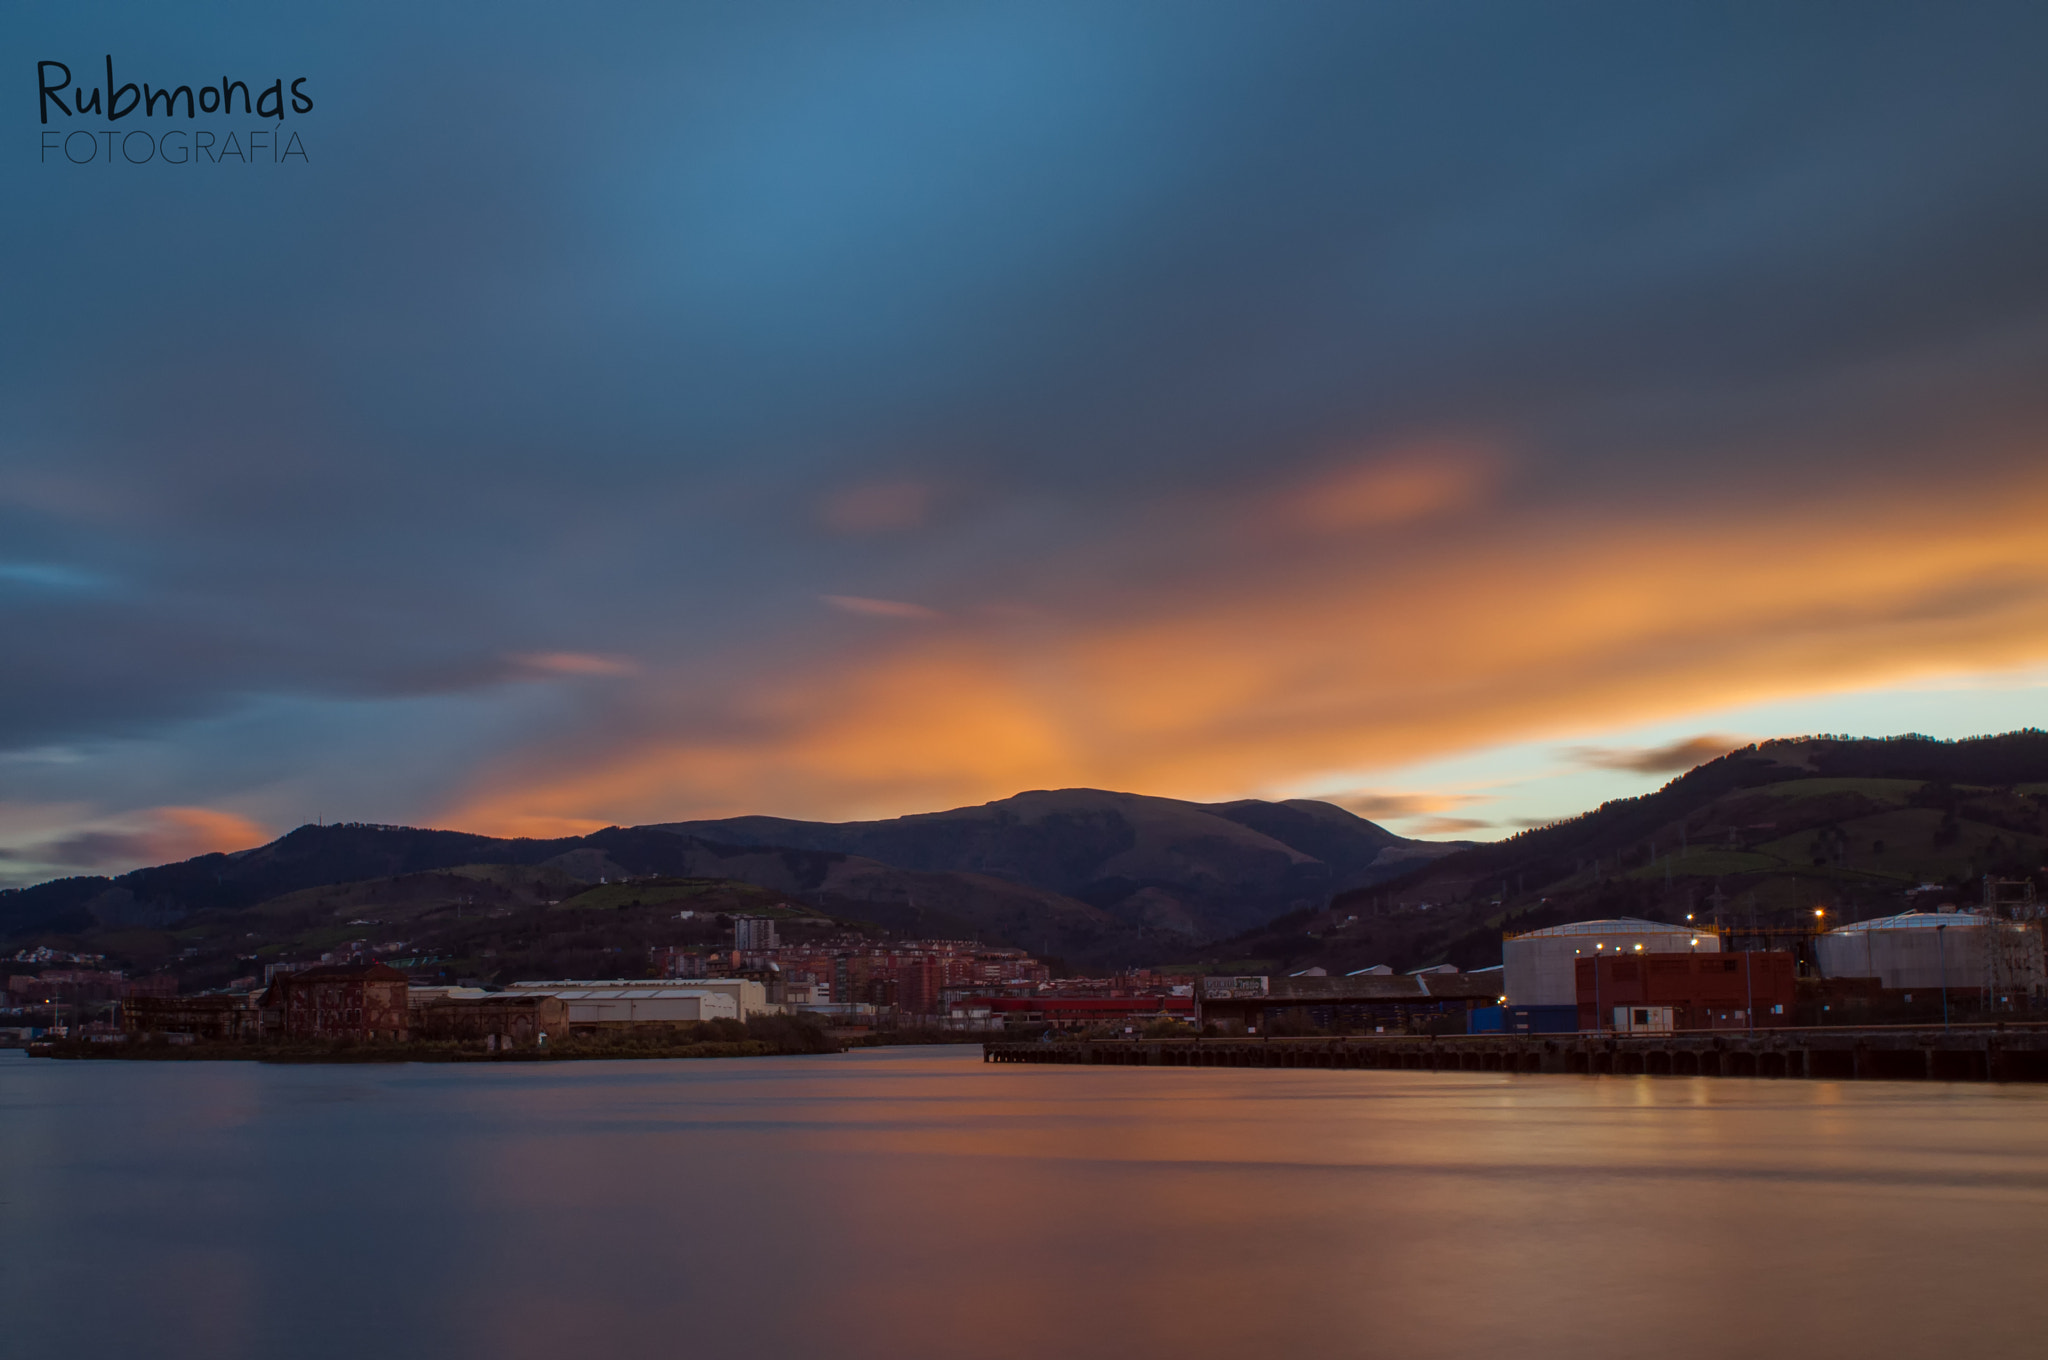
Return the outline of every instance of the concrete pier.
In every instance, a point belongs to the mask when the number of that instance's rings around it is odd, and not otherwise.
[[[1141,1066],[1306,1068],[1578,1074],[1614,1074],[1821,1079],[2048,1082],[2048,1026],[1973,1026],[1948,1029],[1911,1027],[1825,1028],[1632,1034],[1385,1036],[992,1042],[984,1045],[984,1062]]]

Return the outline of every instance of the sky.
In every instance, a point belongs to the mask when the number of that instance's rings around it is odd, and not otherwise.
[[[1495,3],[407,4],[0,6],[13,129],[0,162],[0,851],[0,883],[104,871],[258,843],[314,819],[538,835],[741,812],[832,819],[896,816],[1071,785],[1194,799],[1326,796],[1409,835],[1487,838],[1643,791],[1733,744],[1807,732],[1957,736],[2043,724],[2048,652],[2048,11],[2032,5]],[[93,87],[120,83],[303,82],[306,112],[41,117],[33,64],[54,59]],[[252,159],[66,159],[110,129],[260,131]]]

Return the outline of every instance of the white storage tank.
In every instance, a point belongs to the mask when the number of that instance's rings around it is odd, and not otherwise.
[[[2045,977],[2041,931],[2028,923],[1997,920],[1971,912],[1912,912],[1849,924],[1824,933],[1816,943],[1816,963],[1823,976],[1834,978],[1877,978],[1884,989],[1901,991],[1995,987],[2023,992],[2040,991]]]
[[[1508,937],[1503,942],[1504,988],[1510,1006],[1576,1006],[1575,960],[1583,954],[1720,953],[1720,940],[1713,932],[1633,918],[1619,918],[1566,924]]]

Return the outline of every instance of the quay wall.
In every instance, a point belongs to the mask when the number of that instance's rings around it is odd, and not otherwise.
[[[1943,1028],[1900,1027],[1577,1035],[1365,1036],[1310,1038],[1063,1040],[1048,1042],[993,1042],[984,1044],[984,1062],[1133,1066],[1297,1068],[1496,1072],[1534,1074],[1627,1074],[1853,1080],[2048,1082],[2048,1028],[1988,1026]]]

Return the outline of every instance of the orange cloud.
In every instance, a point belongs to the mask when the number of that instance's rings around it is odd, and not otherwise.
[[[1477,505],[1498,480],[1502,461],[1496,453],[1470,442],[1434,441],[1409,446],[1331,469],[1280,498],[1280,524],[1301,531],[1328,533],[1396,526],[1430,519]]]
[[[1905,487],[1867,484],[1858,495],[1804,500],[1788,491],[1765,508],[1691,496],[1621,514],[1530,506],[1491,510],[1394,550],[1372,538],[1326,542],[1311,552],[1223,552],[1211,541],[1149,544],[1154,580],[1139,592],[1098,573],[1040,590],[1048,613],[1029,624],[965,612],[932,629],[889,635],[811,665],[736,665],[728,678],[648,693],[609,730],[507,760],[448,813],[454,824],[495,830],[535,817],[653,820],[740,810],[827,817],[889,814],[1004,796],[1023,788],[1092,785],[1193,797],[1228,797],[1341,769],[1388,767],[1511,740],[1669,719],[1690,711],[2048,658],[2048,475]]]
[[[139,866],[183,860],[210,853],[248,849],[271,840],[271,833],[243,816],[214,809],[186,806],[161,806],[114,817],[73,823],[55,837],[5,851],[5,858],[34,864],[107,872],[122,872]]]
[[[855,487],[842,491],[827,500],[821,516],[827,526],[842,533],[871,534],[906,530],[922,525],[930,512],[934,498],[934,488],[921,482],[904,481]]]
[[[216,809],[188,806],[164,806],[152,810],[149,815],[154,824],[152,833],[158,838],[157,847],[167,859],[246,849],[266,843],[272,838],[269,832],[246,817]]]
[[[1575,746],[1566,750],[1567,757],[1590,767],[1649,774],[1682,772],[1713,760],[1746,744],[1744,739],[1708,734],[1674,742],[1664,746],[1644,748],[1615,748],[1592,746]]]
[[[1414,835],[1421,837],[1460,837],[1463,833],[1491,828],[1493,823],[1480,819],[1440,816],[1426,817],[1406,829]]]
[[[570,677],[591,676],[624,676],[639,673],[639,665],[630,659],[617,656],[571,652],[516,653],[508,659],[523,669],[539,674]]]
[[[492,834],[511,838],[527,838],[544,840],[587,835],[617,823],[598,818],[575,817],[549,813],[528,814],[512,812],[492,819]]]
[[[1488,801],[1484,795],[1464,794],[1352,792],[1320,795],[1322,801],[1330,802],[1371,820],[1402,820],[1436,816],[1479,802]],[[1486,823],[1466,821],[1464,826],[1478,826]]]
[[[936,620],[943,616],[937,611],[915,603],[865,597],[836,595],[822,595],[821,599],[826,603],[844,612],[865,616],[917,620]]]

